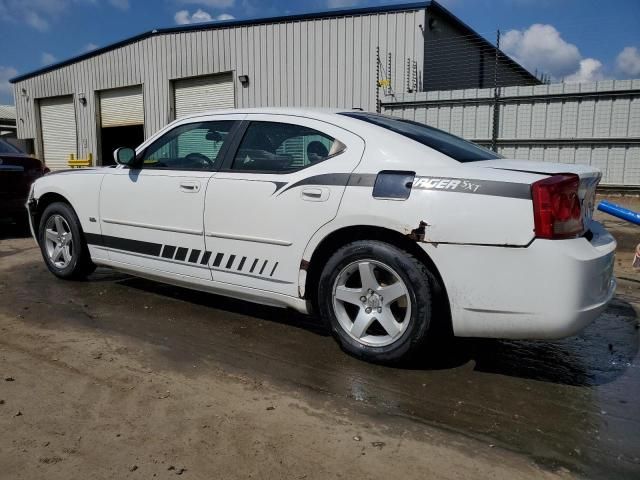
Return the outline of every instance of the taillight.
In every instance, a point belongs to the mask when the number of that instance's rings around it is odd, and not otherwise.
[[[579,186],[579,177],[574,174],[560,174],[535,182],[532,186],[532,194],[536,237],[548,239],[558,239],[574,237],[580,235],[584,231],[581,204],[578,194]]]

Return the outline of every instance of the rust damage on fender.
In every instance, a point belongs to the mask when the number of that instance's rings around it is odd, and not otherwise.
[[[406,236],[410,239],[417,242],[425,242],[425,233],[426,235],[425,229],[430,225],[424,221],[420,221],[418,227],[410,231]]]
[[[310,262],[304,259],[302,259],[300,263],[300,270],[307,271],[309,271],[308,270],[310,266]]]

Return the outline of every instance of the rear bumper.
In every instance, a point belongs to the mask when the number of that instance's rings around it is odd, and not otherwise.
[[[565,240],[536,240],[526,248],[449,245],[440,245],[436,248],[426,250],[439,268],[449,295],[454,333],[458,336],[531,339],[553,339],[571,336],[584,328],[602,312],[615,293],[616,283],[613,274],[616,241],[600,224],[593,222],[591,228],[593,236],[590,241],[585,238]]]

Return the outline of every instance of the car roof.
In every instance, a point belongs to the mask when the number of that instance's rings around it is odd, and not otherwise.
[[[332,117],[336,114],[353,111],[362,111],[354,109],[323,108],[285,107],[257,107],[253,108],[231,109],[224,109],[210,110],[182,117],[180,120],[195,118],[212,115],[239,114],[267,114],[280,115],[301,116],[311,118],[322,119],[328,117]]]

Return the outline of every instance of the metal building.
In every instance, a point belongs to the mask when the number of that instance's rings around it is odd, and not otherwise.
[[[436,2],[423,2],[395,6],[346,10],[254,20],[220,22],[154,30],[13,79],[17,111],[18,137],[33,141],[35,153],[53,169],[67,167],[69,154],[84,158],[92,156],[96,165],[112,164],[111,152],[117,146],[135,146],[174,119],[184,115],[217,108],[267,106],[357,107],[375,111],[380,96],[392,97],[399,93],[429,90],[438,85],[436,71],[455,78],[455,59],[484,64],[484,56],[492,57],[488,41],[477,48],[479,36]],[[448,48],[447,58],[439,56],[430,61],[425,60],[426,43],[441,34],[447,43],[452,31],[464,32],[469,44]],[[537,79],[504,55],[494,54],[491,65],[517,73],[508,77],[516,84],[538,83]],[[472,74],[459,75],[460,81],[456,88],[484,87],[488,66]]]

